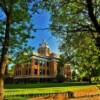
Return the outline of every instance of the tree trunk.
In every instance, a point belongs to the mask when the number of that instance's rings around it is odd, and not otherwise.
[[[4,96],[3,94],[4,92],[4,83],[3,78],[0,78],[0,100],[3,100]]]
[[[7,63],[7,59],[8,59],[6,55],[5,55],[3,60],[4,61],[0,63],[0,100],[3,100],[4,95],[3,97],[4,93],[4,80],[5,70]]]
[[[0,100],[3,100],[3,92],[4,94],[3,88],[4,88],[3,86],[4,82],[3,84],[3,80],[5,73],[5,69],[7,64],[8,58],[8,53],[9,43],[9,39],[10,25],[10,15],[8,12],[7,14],[6,27],[4,40],[2,46],[1,56],[0,63]]]
[[[98,33],[99,36],[100,34],[100,24],[98,22],[94,13],[93,2],[93,0],[86,0],[87,4],[88,14],[91,20],[91,21],[93,24],[95,28]]]
[[[93,77],[92,73],[88,76],[88,81],[90,85],[92,83],[91,78]],[[92,71],[91,69],[90,71]]]
[[[92,82],[90,77],[89,80],[89,84],[93,83]]]
[[[86,0],[87,4],[88,14],[91,20],[91,21],[93,24],[98,34],[98,35],[95,40],[96,40],[96,45],[100,50],[100,25],[97,20],[96,15],[94,14],[93,1],[94,0]]]
[[[96,39],[96,45],[99,49],[100,51],[100,37],[99,35]]]

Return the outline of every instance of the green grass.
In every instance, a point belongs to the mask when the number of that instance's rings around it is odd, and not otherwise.
[[[5,85],[5,94],[4,92],[5,97],[10,97],[14,96],[13,97],[13,99],[10,98],[9,100],[25,100],[26,97],[27,99],[27,96],[32,96],[41,95],[53,93],[65,92],[70,91],[74,91],[84,89],[90,88],[96,86],[94,85],[90,85],[86,83],[39,83],[35,84],[15,84],[9,85],[11,84]],[[15,97],[20,97],[16,99],[14,99],[14,98]]]
[[[7,84],[5,85],[5,89],[14,89],[18,88],[16,89],[21,88],[19,89],[24,88],[40,88],[53,87],[59,87],[72,86],[86,86],[91,84],[87,83],[83,83],[75,82],[77,83],[73,82],[69,82],[71,83],[42,83],[28,84]]]
[[[100,87],[100,84],[98,84],[96,85]]]
[[[27,100],[29,98],[27,97],[15,96],[13,97],[7,97],[3,100]]]

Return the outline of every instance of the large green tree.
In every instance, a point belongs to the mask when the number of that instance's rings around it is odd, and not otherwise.
[[[8,62],[9,54],[11,55],[12,54],[16,54],[13,52],[18,52],[18,50],[24,48],[26,45],[29,38],[32,38],[32,34],[31,34],[34,30],[33,31],[33,26],[31,22],[31,18],[33,13],[37,12],[37,10],[38,6],[37,8],[38,1],[36,0],[0,0],[0,14],[2,14],[3,15],[1,20],[0,21],[0,100],[3,100],[3,86],[4,84],[3,79],[5,71],[6,66]]]
[[[75,33],[82,32],[86,32],[92,36],[92,38],[96,40],[96,44],[99,48],[100,46],[100,40],[99,42],[100,38],[100,12],[99,14],[100,8],[100,0],[52,0],[52,3],[50,0],[46,1],[47,0],[42,0],[43,9],[44,8],[45,8],[51,12],[51,21],[52,19],[51,29],[54,29],[56,31],[60,31],[61,34],[61,31],[68,33]]]
[[[67,57],[67,59],[71,61],[74,65],[78,65],[78,67],[77,68],[81,75],[81,77],[85,77],[85,76],[89,77],[89,81],[90,79],[90,78],[97,75],[97,72],[100,68],[100,63],[99,65],[100,59],[100,12],[100,0],[52,0],[52,2],[49,1],[51,0],[45,1],[47,0],[43,0],[43,7],[47,9],[47,10],[51,12],[51,20],[52,22],[50,27],[52,31],[57,37],[61,38],[61,44],[60,49],[61,47],[62,52],[64,52]],[[100,73],[98,73],[98,77],[100,74]]]

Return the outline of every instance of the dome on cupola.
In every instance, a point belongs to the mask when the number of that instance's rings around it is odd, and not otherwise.
[[[46,41],[44,39],[39,46],[38,51],[39,55],[42,56],[49,56],[50,54],[50,49]]]
[[[44,39],[40,45],[40,47],[45,47],[49,48],[49,47],[46,41]]]

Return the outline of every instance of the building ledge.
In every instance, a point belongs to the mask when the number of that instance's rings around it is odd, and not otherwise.
[[[49,76],[42,75],[38,76],[40,75],[24,75],[22,76],[14,76],[14,79],[18,79],[27,78],[55,78],[56,76],[47,75]]]

